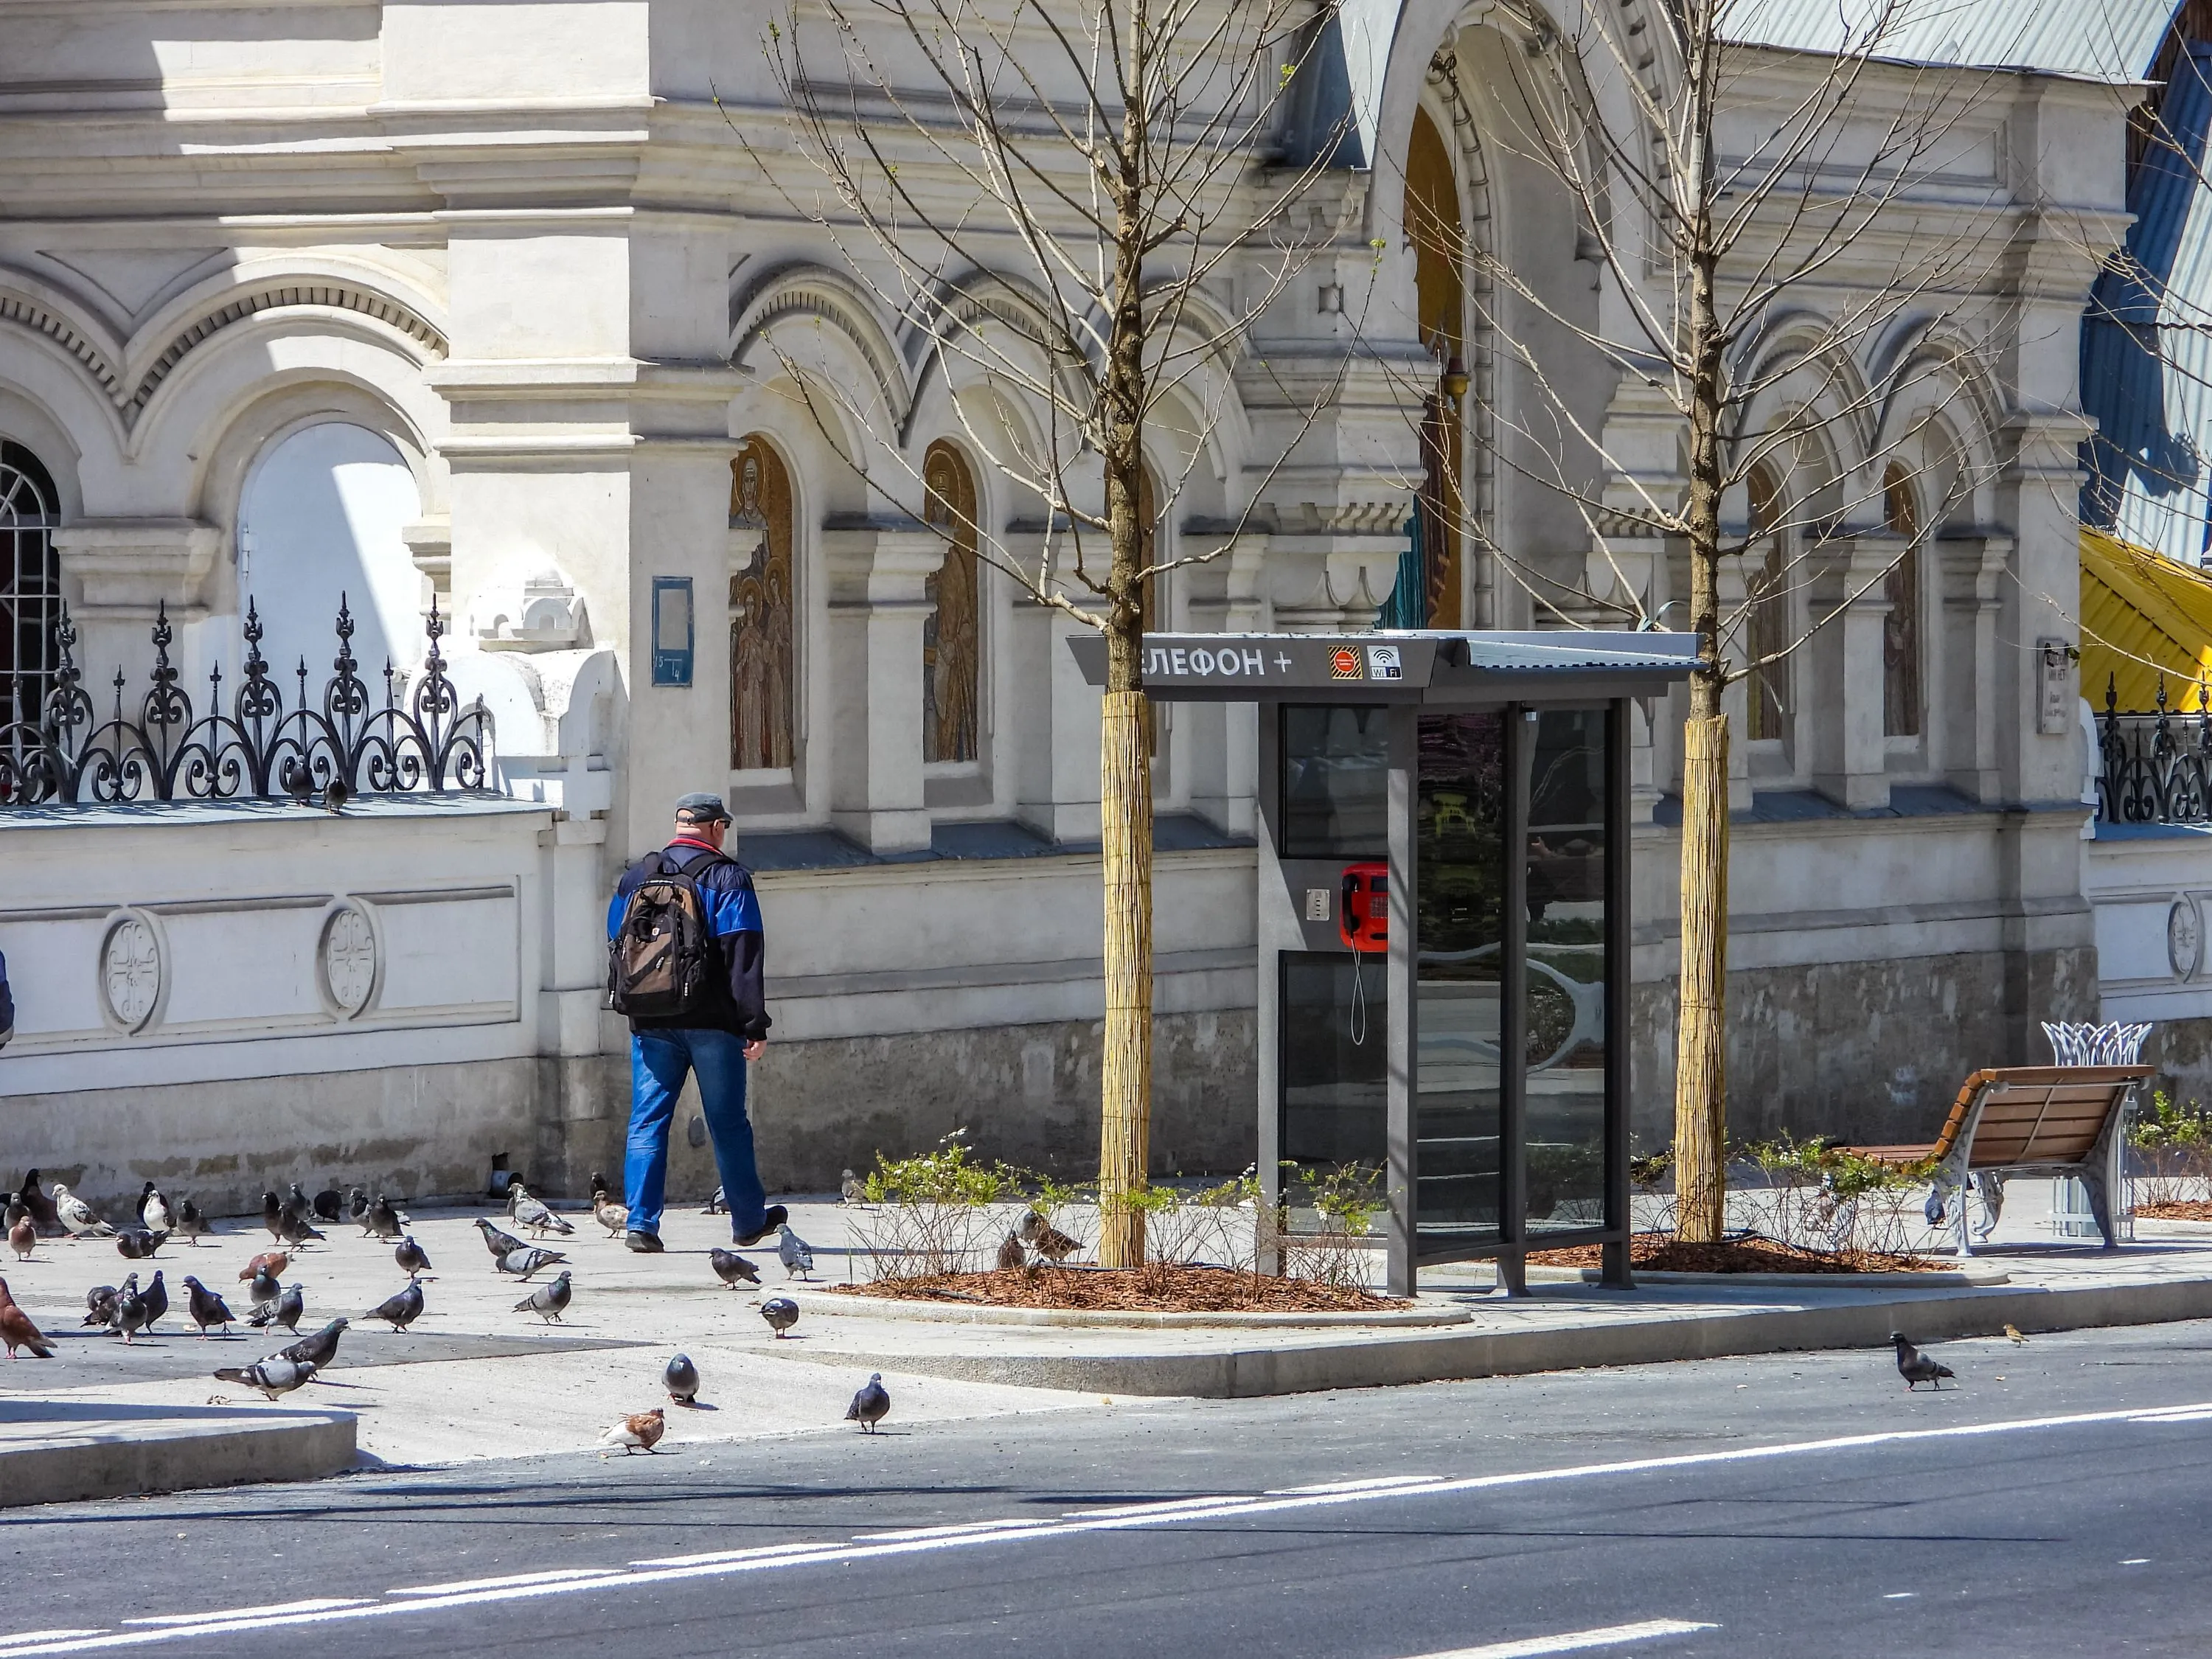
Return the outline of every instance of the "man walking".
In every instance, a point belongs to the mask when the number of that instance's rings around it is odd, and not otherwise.
[[[634,1105],[628,1135],[624,1182],[629,1215],[628,1249],[642,1253],[659,1252],[670,1127],[687,1072],[695,1075],[737,1243],[750,1246],[788,1219],[784,1206],[766,1206],[746,1105],[748,1063],[761,1054],[771,1022],[764,1006],[763,922],[750,873],[721,850],[732,821],[718,795],[687,793],[676,804],[675,836],[665,848],[639,860],[619,880],[609,912],[611,1006],[631,1016]]]

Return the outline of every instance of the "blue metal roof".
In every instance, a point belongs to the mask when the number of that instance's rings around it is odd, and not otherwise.
[[[2080,501],[2083,521],[2191,565],[2203,562],[2208,532],[2208,474],[2203,458],[2212,447],[2212,197],[2202,178],[2212,121],[2212,43],[2191,42],[2179,61],[2160,113],[2172,145],[2154,144],[2130,178],[2128,207],[2135,216],[2123,261],[2106,270],[2094,287],[2081,337],[2081,403],[2100,428],[2083,447],[2089,475]]]

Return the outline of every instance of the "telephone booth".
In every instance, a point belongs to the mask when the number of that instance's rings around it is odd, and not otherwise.
[[[1685,678],[1696,661],[1694,635],[1651,632],[1147,635],[1142,674],[1149,698],[1258,703],[1259,1166],[1270,1202],[1288,1201],[1293,1232],[1334,1179],[1376,1180],[1387,1218],[1388,1288],[1410,1296],[1421,1265],[1492,1257],[1507,1291],[1522,1293],[1529,1249],[1599,1244],[1607,1283],[1629,1284],[1629,704]],[[1103,640],[1074,641],[1087,679],[1103,684]]]

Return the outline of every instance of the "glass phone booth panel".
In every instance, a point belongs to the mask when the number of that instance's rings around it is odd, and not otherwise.
[[[1604,1226],[1607,1063],[1606,1002],[1608,786],[1606,710],[1543,710],[1526,728],[1530,742],[1525,846],[1526,974],[1524,992],[1526,1216],[1529,1232],[1583,1231]]]
[[[1502,1184],[1501,1028],[1506,800],[1504,711],[1494,709],[1420,716],[1414,829],[1419,878],[1416,1059],[1417,1227],[1425,1249],[1486,1243],[1498,1237]]]

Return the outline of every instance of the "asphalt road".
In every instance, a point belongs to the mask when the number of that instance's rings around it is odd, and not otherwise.
[[[594,1455],[362,1474],[321,1484],[6,1512],[0,1519],[0,1655],[131,1650],[223,1656],[690,1653],[1342,1656],[1347,1659],[1580,1651],[1636,1656],[2201,1655],[2212,1647],[2212,1591],[2203,1582],[2212,1475],[2212,1326],[2180,1325],[1945,1346],[1964,1386],[1908,1395],[1887,1352],[1786,1356],[1247,1401],[1149,1403],[899,1431],[817,1434],[647,1458]]]

